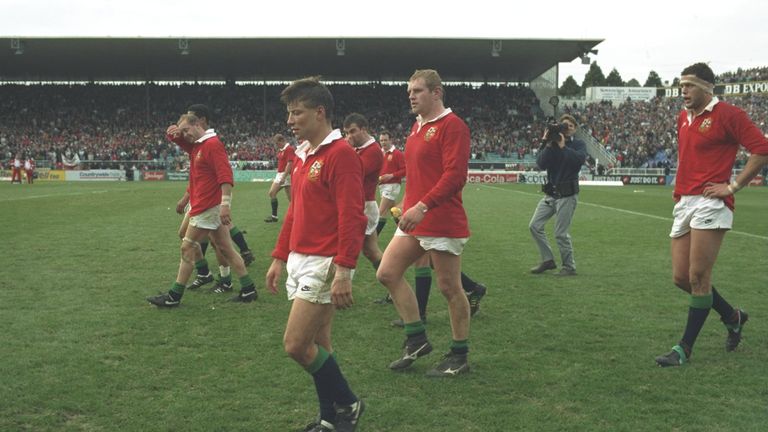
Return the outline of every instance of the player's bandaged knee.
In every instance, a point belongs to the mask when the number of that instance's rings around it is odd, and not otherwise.
[[[181,258],[183,262],[190,263],[194,263],[194,252],[192,253],[192,257],[190,257],[186,256],[184,252],[189,249],[186,248],[182,246]],[[192,245],[192,249],[196,249],[194,248],[200,249],[200,243],[191,239],[187,237],[183,237],[182,241]]]

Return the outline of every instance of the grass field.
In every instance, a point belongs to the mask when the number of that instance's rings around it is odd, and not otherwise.
[[[449,327],[445,302],[433,286],[428,328],[436,352],[418,361],[410,372],[398,374],[387,370],[388,363],[399,356],[403,333],[388,324],[397,315],[392,307],[371,304],[385,293],[369,264],[361,259],[355,279],[355,307],[336,316],[334,336],[339,362],[354,389],[369,405],[358,431],[765,431],[768,427],[768,188],[749,188],[738,194],[734,231],[728,234],[715,268],[714,285],[735,305],[743,306],[751,315],[742,345],[736,353],[724,353],[725,330],[713,311],[698,340],[691,363],[682,368],[658,369],[652,358],[671,349],[682,333],[689,299],[671,284],[668,232],[671,224],[671,188],[661,187],[583,188],[572,229],[579,275],[573,279],[527,273],[539,258],[526,227],[539,196],[534,185],[467,185],[464,194],[473,234],[464,254],[463,271],[490,288],[471,327],[471,374],[451,380],[431,380],[422,375],[449,346]],[[0,237],[3,241],[0,270],[0,431],[297,431],[318,412],[311,378],[282,352],[282,334],[289,306],[283,293],[273,297],[261,289],[259,301],[245,305],[227,303],[222,296],[188,291],[180,308],[160,311],[144,302],[144,296],[167,290],[174,279],[179,259],[177,229],[180,219],[173,210],[186,185],[180,182],[137,183],[39,183],[32,186],[0,184]],[[268,213],[267,184],[239,184],[235,189],[233,215],[258,258],[249,269],[260,289],[279,226],[261,222]],[[382,248],[394,230],[390,221],[382,235]]]

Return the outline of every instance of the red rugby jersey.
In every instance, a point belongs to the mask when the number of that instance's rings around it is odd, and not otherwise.
[[[349,268],[355,268],[363,243],[367,221],[363,207],[363,186],[362,163],[355,151],[336,129],[310,154],[308,141],[297,148],[292,175],[292,198],[271,257],[286,261],[290,251],[310,255],[334,257],[334,263]]]
[[[688,110],[683,110],[678,117],[678,165],[674,193],[674,197],[677,202],[682,195],[701,195],[708,182],[719,183],[730,183],[731,173],[739,146],[744,146],[750,153],[761,154],[768,154],[768,140],[741,109],[713,98],[713,100],[701,114],[689,120]],[[734,210],[734,195],[724,198],[725,205]]]
[[[372,138],[366,143],[355,149],[361,160],[363,168],[363,189],[365,201],[376,201],[376,190],[378,182],[378,178],[383,164],[384,159],[380,144]]]
[[[389,151],[384,151],[384,160],[380,175],[391,174],[394,176],[389,180],[382,182],[382,184],[399,184],[406,175],[406,168],[404,155],[400,150],[393,146],[392,146]]]
[[[278,159],[277,172],[280,173],[284,172],[286,168],[288,162],[292,162],[295,156],[295,149],[289,144],[291,143],[286,143],[284,147],[279,151],[277,155]]]
[[[175,139],[171,136],[167,137],[189,154],[190,162],[190,171],[188,191],[190,195],[190,216],[195,216],[221,203],[221,184],[227,183],[234,186],[232,170],[223,144],[213,130],[208,130],[200,139],[193,144],[189,144],[180,137]]]
[[[407,176],[404,208],[408,209],[420,201],[427,205],[429,209],[424,218],[410,234],[424,236],[462,238],[470,236],[467,217],[463,207],[461,192],[466,181],[470,151],[470,132],[466,124],[448,108],[436,119],[420,124],[418,120],[414,123],[411,133],[406,142],[405,156]]]

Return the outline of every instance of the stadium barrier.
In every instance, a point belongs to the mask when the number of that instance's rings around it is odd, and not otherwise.
[[[130,169],[125,170],[109,169],[77,170],[51,170],[46,168],[38,170],[38,179],[62,181],[143,181],[189,181],[189,172],[154,170],[146,170],[142,171]],[[235,182],[268,182],[273,180],[276,174],[275,170],[236,170],[232,171]],[[6,177],[10,180],[10,170],[1,170],[0,178]]]
[[[98,170],[78,171],[80,170],[65,171],[65,179],[68,181],[126,181],[126,171],[106,169],[96,169]]]

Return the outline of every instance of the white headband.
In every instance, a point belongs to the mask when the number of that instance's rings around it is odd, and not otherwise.
[[[688,84],[693,85],[700,88],[709,94],[713,94],[714,88],[714,84],[706,81],[694,75],[683,75],[681,77],[680,84]]]

